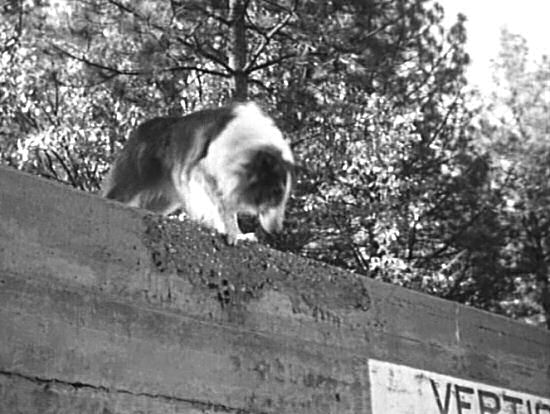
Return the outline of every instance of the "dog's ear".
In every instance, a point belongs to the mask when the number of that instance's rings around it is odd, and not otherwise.
[[[245,164],[245,171],[250,183],[259,182],[266,184],[272,181],[279,180],[285,176],[286,172],[286,168],[284,160],[282,159],[280,151],[270,148],[261,148],[261,149],[250,151],[249,156],[250,160]]]

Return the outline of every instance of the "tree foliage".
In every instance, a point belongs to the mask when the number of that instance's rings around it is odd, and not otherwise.
[[[542,309],[545,296],[537,293],[548,270],[547,214],[548,156],[532,152],[545,125],[543,92],[533,95],[547,74],[541,71],[510,88],[509,96],[495,100],[511,109],[517,119],[496,126],[471,108],[464,72],[469,60],[464,48],[466,37],[462,15],[448,31],[442,25],[444,10],[432,1],[335,0],[326,2],[307,0],[210,0],[206,1],[98,0],[33,0],[5,2],[0,28],[0,146],[3,163],[95,192],[115,153],[138,122],[162,114],[178,114],[247,97],[258,101],[273,115],[288,136],[299,163],[294,194],[290,204],[285,235],[267,241],[275,247],[331,263],[355,272],[513,316],[531,315]],[[524,72],[512,54],[503,67],[510,82]],[[516,300],[530,296],[530,305],[518,306]],[[495,168],[504,161],[514,165],[513,170]],[[492,138],[486,142],[479,138],[486,133]]]
[[[497,88],[484,114],[481,132],[484,138],[480,143],[490,150],[493,162],[492,183],[499,196],[498,212],[502,227],[502,260],[515,286],[515,295],[507,302],[508,313],[529,317],[539,316],[540,321],[545,320],[550,329],[550,273],[549,268],[550,254],[550,116],[550,62],[545,55],[538,61],[530,61],[528,48],[525,39],[504,29],[501,38],[501,52],[495,64],[495,77]]]

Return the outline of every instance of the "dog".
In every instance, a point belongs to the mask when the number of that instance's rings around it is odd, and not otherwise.
[[[202,110],[182,117],[160,117],[144,122],[133,132],[112,166],[102,186],[102,195],[107,198],[117,200],[129,206],[144,208],[167,216],[181,209],[187,216],[226,235],[228,244],[234,245],[241,240],[257,241],[254,233],[242,234],[237,221],[237,214],[244,213],[258,216],[261,227],[269,234],[282,230],[286,205],[290,195],[294,162],[292,151],[272,119],[268,116],[253,102],[233,104],[219,108]]]

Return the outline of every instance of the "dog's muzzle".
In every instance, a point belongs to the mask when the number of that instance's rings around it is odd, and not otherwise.
[[[284,205],[279,206],[266,209],[260,212],[259,219],[261,226],[266,232],[271,234],[276,233],[281,231],[283,227],[284,213]]]

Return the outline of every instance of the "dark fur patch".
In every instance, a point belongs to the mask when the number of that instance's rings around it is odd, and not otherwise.
[[[168,150],[169,144],[169,132],[179,118],[155,118],[142,124],[133,132],[120,153],[112,168],[111,175],[112,186],[104,196],[124,202],[130,201],[138,194],[152,188],[158,187],[170,173],[170,168],[163,156]]]
[[[290,173],[291,165],[283,159],[279,150],[272,147],[263,147],[253,151],[248,162],[244,165],[243,172],[243,183],[240,191],[245,203],[255,206],[273,207],[281,203],[284,197],[287,183],[287,175]]]

